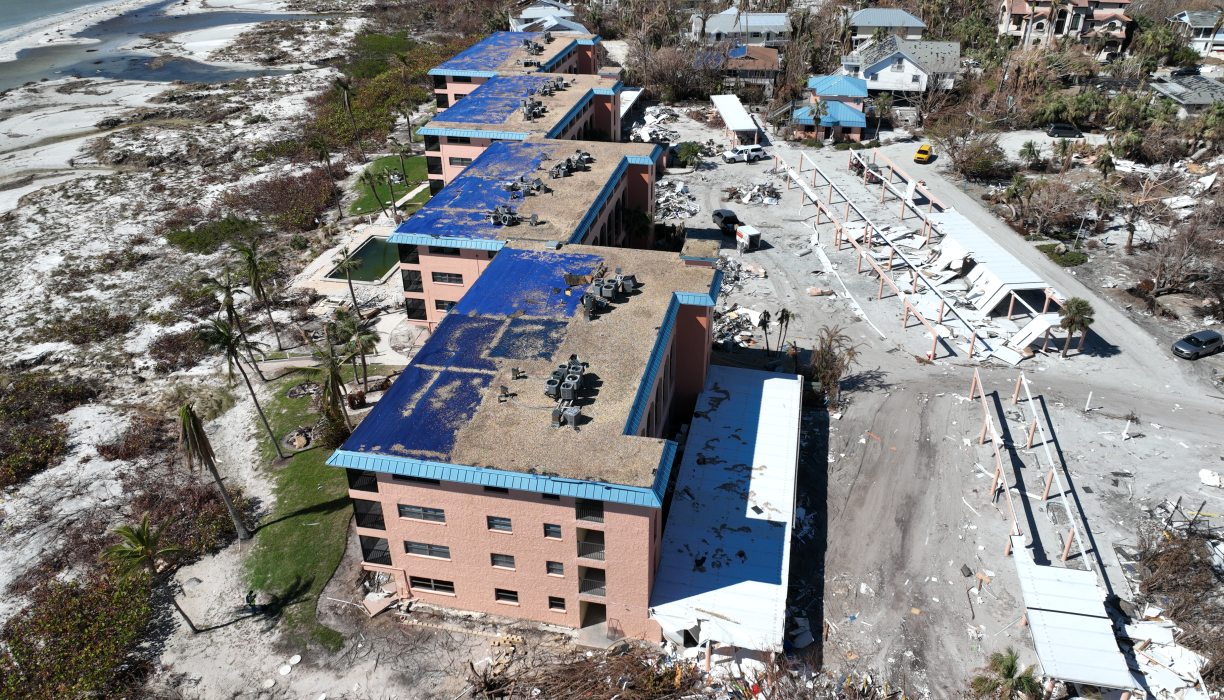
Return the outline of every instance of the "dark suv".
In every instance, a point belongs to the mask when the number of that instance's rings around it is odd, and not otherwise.
[[[1077,128],[1072,125],[1066,124],[1056,123],[1050,125],[1046,131],[1047,136],[1058,138],[1082,138],[1083,134]]]

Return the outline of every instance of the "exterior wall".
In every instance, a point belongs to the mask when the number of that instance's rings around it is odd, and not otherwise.
[[[378,474],[378,492],[350,490],[350,498],[381,503],[385,530],[357,527],[360,536],[387,538],[392,565],[363,564],[368,569],[395,573],[402,598],[415,597],[433,604],[572,627],[581,627],[580,601],[607,605],[607,618],[631,636],[659,639],[658,626],[648,619],[649,598],[658,559],[662,523],[660,510],[605,502],[603,524],[576,519],[575,499],[545,500],[539,493],[511,491],[507,494],[488,493],[480,486],[448,482],[432,485],[393,480],[389,474]],[[579,529],[603,532],[604,561],[578,557],[577,537]],[[606,573],[606,597],[579,593],[579,566],[600,569]],[[445,523],[398,517],[398,504],[444,509]],[[408,578],[413,576],[454,582],[454,595],[409,587]],[[449,547],[450,560],[405,553],[405,541]],[[486,516],[511,518],[513,533],[488,530]],[[514,569],[492,567],[490,554],[513,555]],[[494,588],[518,592],[517,605],[496,601]],[[544,537],[545,523],[561,526],[561,539]],[[565,612],[549,610],[549,596],[565,598]],[[550,561],[563,564],[563,575],[549,575],[545,565]]]
[[[896,55],[870,66],[863,68],[861,77],[867,81],[868,90],[891,91],[922,91],[926,89],[928,80],[927,74],[914,63],[902,57],[902,70],[894,70],[893,61],[901,56]],[[917,82],[913,79],[917,75]]]
[[[865,99],[860,97],[836,96],[831,96],[817,95],[811,91],[809,102],[813,105],[821,101],[833,101],[840,102],[846,105],[854,107],[858,111],[863,112]]]
[[[921,40],[923,29],[919,27],[887,27],[886,30],[889,34],[893,34],[908,40]],[[871,38],[878,27],[870,27],[858,26],[853,37],[853,46],[856,48]]]
[[[637,435],[644,437],[664,438],[669,439],[674,436],[673,423],[676,392],[676,373],[679,362],[677,353],[678,343],[678,335],[674,328],[664,352],[663,360],[655,376],[650,393],[650,397],[644,411],[638,430]],[[685,356],[683,364],[687,364],[693,359]]]
[[[629,178],[627,170],[621,177],[613,191],[602,204],[596,218],[581,241],[582,244],[589,245],[620,247],[628,247],[627,235],[623,223],[624,209],[627,195]]]
[[[674,329],[677,357],[684,359],[676,366],[675,379],[675,396],[672,412],[677,424],[686,423],[690,420],[698,398],[702,392],[709,365],[712,340],[712,307],[705,307],[681,305]]]
[[[438,309],[436,302],[441,301],[458,302],[488,265],[492,258],[488,251],[465,249],[450,249],[459,251],[459,255],[446,255],[430,253],[428,246],[418,246],[419,264],[401,262],[400,266],[401,270],[420,271],[422,280],[422,292],[403,292],[406,298],[425,299],[426,320],[409,319],[409,323],[426,326],[432,331],[445,315],[445,311]],[[453,273],[462,275],[463,284],[434,283],[432,272]]]
[[[442,169],[442,180],[448,184],[463,171],[466,166],[460,165],[451,165],[450,158],[465,158],[473,160],[486,150],[491,143],[493,139],[471,138],[469,144],[451,143],[454,137],[440,137],[440,153]],[[438,178],[437,174],[431,177]]]
[[[457,96],[465,96],[484,83],[488,79],[477,77],[471,77],[469,82],[458,82],[455,76],[442,76],[446,82],[446,86],[442,88],[437,87],[437,81],[434,88],[435,102],[438,95],[446,95],[448,106],[453,106],[457,100]],[[442,113],[446,108],[439,107],[437,113]]]

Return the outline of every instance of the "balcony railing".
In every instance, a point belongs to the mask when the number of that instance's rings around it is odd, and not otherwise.
[[[372,529],[385,530],[384,518],[381,512],[375,513],[365,513],[357,512],[355,514],[357,527]]]
[[[604,514],[603,503],[600,501],[585,501],[579,500],[575,506],[576,516],[577,520],[589,522],[600,523],[604,523]]]
[[[592,559],[601,561],[605,561],[605,546],[603,542],[588,542],[580,541],[578,544],[578,558]]]
[[[599,597],[606,597],[606,581],[602,580],[589,579],[585,578],[579,578],[580,590],[580,594],[589,595]]]

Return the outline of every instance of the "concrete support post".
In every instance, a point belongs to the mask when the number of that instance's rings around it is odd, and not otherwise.
[[[845,214],[845,219],[844,219],[848,224],[849,220],[850,208],[850,204],[848,200],[846,203]]]
[[[704,665],[704,669],[707,674],[711,673],[712,657],[712,649],[714,644],[714,640],[708,640],[705,652]]]
[[[1012,544],[1011,542],[1010,531],[1007,539],[1007,543],[1005,549],[1005,556],[1010,556],[1012,552]]]
[[[893,258],[896,250],[890,247],[889,257],[888,262],[888,271],[892,272],[893,268]]]
[[[883,203],[886,190],[886,185],[881,178],[881,191],[880,202]]]
[[[971,335],[971,340],[969,346],[969,358],[972,358],[975,345],[976,337],[976,329]]]
[[[918,281],[919,277],[916,270],[912,270],[913,277],[913,281],[911,290],[911,294],[915,294]]]
[[[796,172],[801,174],[802,172],[803,160],[803,155],[805,155],[801,152],[800,151],[798,168]]]
[[[975,394],[978,388],[978,376],[976,372],[971,383],[971,387],[969,393],[969,398],[971,401],[975,399]]]
[[[1028,439],[1026,445],[1026,449],[1032,449],[1032,442],[1037,424],[1035,417],[1029,429]]]
[[[883,281],[883,277],[881,276],[879,281],[878,300],[883,298],[882,297]]]
[[[1013,314],[1016,296],[1013,291],[1010,295],[1009,309],[1007,317],[1010,321]]]
[[[980,437],[979,444],[980,445],[985,443],[985,438],[987,433],[988,425],[988,420],[984,419],[983,425]],[[983,402],[985,402],[985,397],[983,391]],[[992,493],[993,496],[993,490]]]
[[[1046,289],[1045,294],[1045,299],[1042,314],[1047,313],[1050,301],[1050,296],[1049,291],[1050,290]]]
[[[1017,378],[1015,389],[1013,395],[1012,401],[1012,405],[1016,405],[1018,402],[1018,393],[1021,385],[1023,374]]]
[[[833,191],[833,185],[830,183],[828,186],[828,194],[827,203],[831,205],[831,199]]]
[[[1047,482],[1043,492],[1042,501],[1048,500],[1048,496],[1052,483],[1054,479],[1054,470],[1052,467],[1047,477]],[[1035,427],[1035,420],[1034,425]]]
[[[812,187],[815,188],[816,184],[816,180],[818,172],[818,170],[814,167],[812,179]]]
[[[1064,563],[1067,560],[1071,546],[1075,533],[1075,527],[1072,526],[1066,538],[1066,542],[1064,548],[1061,559]]]
[[[908,303],[905,303],[905,312],[903,322],[903,329],[907,328],[908,322],[908,317],[910,310]]]
[[[937,349],[938,340],[938,336],[933,330],[932,335],[932,349],[930,354],[929,359],[934,360]]]
[[[900,220],[904,221],[905,215],[905,200],[901,198],[900,207]]]
[[[941,299],[939,304],[938,317],[937,323],[942,324],[945,302]]]
[[[1043,700],[1050,700],[1054,688],[1055,682],[1055,678],[1050,678],[1046,683],[1043,695]],[[1124,700],[1126,700],[1124,695]]]
[[[1042,351],[1045,352],[1047,348],[1050,337],[1051,329],[1047,329],[1042,347]]]

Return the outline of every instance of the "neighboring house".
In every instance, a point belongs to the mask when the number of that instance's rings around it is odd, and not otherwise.
[[[766,93],[766,97],[770,97],[780,69],[780,61],[777,49],[761,46],[739,46],[728,51],[723,65],[724,75],[724,86],[729,87],[750,84],[764,86]]]
[[[704,41],[713,43],[728,41],[736,44],[780,46],[788,39],[789,25],[788,15],[784,13],[744,13],[740,15],[735,6],[723,12],[709,17],[704,24]],[[695,42],[701,37],[702,18],[695,14],[692,18],[691,37]]]
[[[542,32],[547,31],[557,34],[589,34],[589,30],[575,20],[574,12],[570,6],[554,0],[536,0],[519,4],[521,11],[512,8],[511,13],[519,11],[519,15],[510,17],[510,27],[512,32]]]
[[[923,92],[931,85],[943,89],[951,89],[954,85],[960,66],[960,47],[958,42],[908,41],[893,34],[879,42],[867,42],[850,55],[841,58],[844,75],[864,78],[870,91],[911,92]]]
[[[1126,36],[1126,28],[1131,20],[1124,13],[1131,0],[999,0],[998,34],[1016,38],[1022,47],[1048,44],[1065,37],[1075,38],[1082,45],[1095,47],[1097,55],[1106,55],[1119,52]]]
[[[1171,76],[1148,83],[1152,89],[1177,103],[1179,107],[1178,116],[1183,119],[1195,115],[1200,111],[1215,102],[1224,102],[1224,84],[1216,80],[1202,76]]]
[[[1200,55],[1206,57],[1212,53],[1224,50],[1224,25],[1217,30],[1217,24],[1221,13],[1217,11],[1184,11],[1172,17],[1168,18],[1168,22],[1178,31],[1188,37],[1191,48],[1195,49]]]
[[[813,77],[809,79],[810,105],[795,111],[792,118],[795,128],[794,139],[818,138],[839,141],[861,141],[866,124],[863,108],[868,94],[867,82],[863,79],[839,75]],[[817,120],[822,102],[827,112]]]
[[[903,10],[893,9],[870,8],[855,12],[848,21],[849,31],[855,48],[873,37],[876,31],[880,29],[908,40],[920,40],[927,25],[918,18]]]

